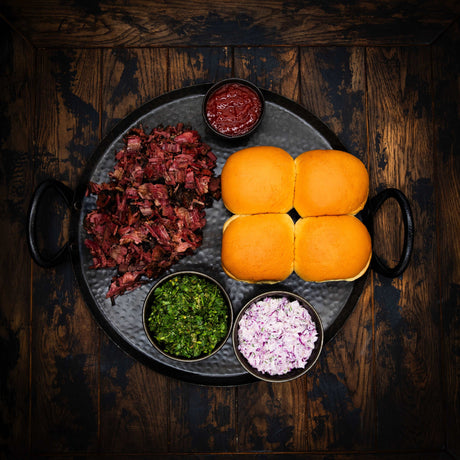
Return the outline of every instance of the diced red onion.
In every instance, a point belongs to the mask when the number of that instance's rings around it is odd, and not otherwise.
[[[239,343],[238,349],[248,361],[250,365],[259,371],[271,375],[283,375],[296,368],[304,368],[313,350],[318,337],[316,326],[307,310],[296,300],[290,302],[286,297],[280,298],[267,297],[252,304],[243,315],[239,323],[238,336]]]

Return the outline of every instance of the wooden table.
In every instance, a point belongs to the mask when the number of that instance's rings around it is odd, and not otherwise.
[[[460,456],[459,429],[460,269],[458,232],[460,224],[459,23],[457,2],[335,2],[222,1],[216,8],[212,2],[84,2],[5,0],[1,7],[1,107],[0,210],[3,222],[0,230],[1,450],[7,458],[23,458],[36,453],[49,458],[106,453],[107,458],[178,458],[184,455],[196,458],[272,457],[312,458],[447,459]],[[416,229],[413,257],[404,275],[392,280],[372,272],[356,308],[338,335],[327,346],[312,374],[286,384],[256,383],[234,387],[200,386],[176,380],[141,365],[114,345],[97,325],[82,299],[69,262],[52,269],[42,269],[31,261],[26,241],[27,212],[33,189],[49,176],[75,188],[85,165],[103,136],[123,117],[158,94],[198,83],[216,81],[229,76],[243,77],[302,104],[331,128],[347,148],[366,163],[371,177],[371,196],[387,186],[401,189],[411,201]],[[392,265],[400,256],[402,228],[396,205],[389,201],[377,217],[374,250]],[[66,241],[68,216],[64,206],[53,203],[47,245],[60,245]]]

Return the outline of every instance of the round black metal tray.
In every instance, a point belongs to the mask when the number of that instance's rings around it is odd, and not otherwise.
[[[305,151],[315,149],[345,149],[337,137],[319,120],[295,102],[268,91],[262,91],[266,101],[266,112],[258,131],[248,139],[237,143],[219,140],[206,130],[201,112],[202,100],[211,84],[203,84],[171,92],[154,99],[135,111],[117,125],[101,142],[86,168],[75,194],[68,193],[60,183],[54,184],[60,193],[68,199],[71,210],[69,247],[76,276],[85,300],[100,326],[119,347],[139,361],[164,374],[194,383],[212,385],[237,385],[251,382],[255,379],[240,365],[234,354],[230,339],[218,353],[207,360],[191,363],[173,361],[159,353],[149,342],[143,329],[142,316],[142,304],[154,280],[133,291],[116,298],[114,303],[105,297],[114,271],[89,269],[92,259],[84,243],[86,236],[82,222],[88,211],[95,207],[95,197],[86,193],[88,181],[105,182],[115,163],[115,155],[123,146],[123,137],[131,128],[142,124],[147,132],[157,125],[173,125],[180,123],[191,126],[199,132],[203,141],[210,145],[217,158],[216,175],[220,172],[229,155],[238,149],[258,145],[270,145],[283,148],[294,157]],[[220,263],[220,248],[223,223],[231,215],[219,199],[206,212],[207,223],[204,229],[203,244],[194,255],[186,257],[166,273],[181,270],[198,270],[216,277],[227,290],[232,300],[235,316],[249,298],[272,289],[273,285],[252,285],[232,280],[223,273]],[[325,332],[325,342],[329,341],[340,329],[353,309],[363,289],[368,273],[353,282],[306,283],[293,273],[285,282],[276,284],[276,289],[291,291],[306,298],[317,310],[322,320]],[[31,243],[32,254],[37,262],[44,266],[47,262],[41,263]]]

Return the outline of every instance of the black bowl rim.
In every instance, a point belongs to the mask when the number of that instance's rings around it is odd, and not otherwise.
[[[212,85],[206,93],[203,100],[202,107],[202,115],[206,126],[212,134],[228,141],[246,139],[256,131],[260,125],[264,116],[265,110],[265,98],[260,88],[250,81],[240,78],[234,77],[221,80]],[[212,94],[220,87],[232,83],[238,83],[247,86],[255,92],[259,98],[261,103],[261,112],[259,118],[250,130],[243,134],[231,136],[220,132],[211,125],[206,114],[206,108],[207,102],[211,94]]]
[[[234,314],[232,301],[226,290],[218,280],[208,274],[195,270],[182,270],[168,274],[160,278],[150,289],[144,300],[142,314],[143,328],[148,339],[154,348],[164,356],[170,359],[181,362],[198,362],[208,358],[216,354],[227,342],[231,334],[233,327]],[[151,336],[147,326],[146,313],[148,306],[150,297],[158,286],[169,279],[178,276],[183,276],[186,275],[196,275],[208,279],[218,286],[224,296],[230,315],[228,319],[228,328],[226,336],[222,340],[220,344],[209,354],[195,358],[182,358],[167,353],[161,349]]]
[[[324,344],[324,330],[321,319],[315,308],[304,298],[290,291],[276,290],[272,290],[258,295],[249,300],[240,310],[233,324],[232,339],[234,351],[238,360],[245,370],[255,377],[266,382],[277,383],[281,383],[291,381],[304,375],[314,367],[320,357]],[[309,359],[306,366],[303,368],[294,369],[285,374],[277,376],[271,376],[258,371],[252,367],[238,349],[238,327],[240,319],[246,310],[255,302],[266,297],[286,297],[298,300],[301,305],[308,310],[317,327],[318,337],[314,348],[315,356],[311,360]]]

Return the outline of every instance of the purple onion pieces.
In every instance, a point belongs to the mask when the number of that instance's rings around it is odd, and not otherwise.
[[[239,343],[238,349],[247,360],[249,364],[260,372],[272,375],[283,375],[296,368],[304,368],[311,354],[318,338],[316,326],[307,310],[296,300],[290,302],[286,297],[280,298],[267,297],[252,304],[243,315],[239,323],[238,335]]]

